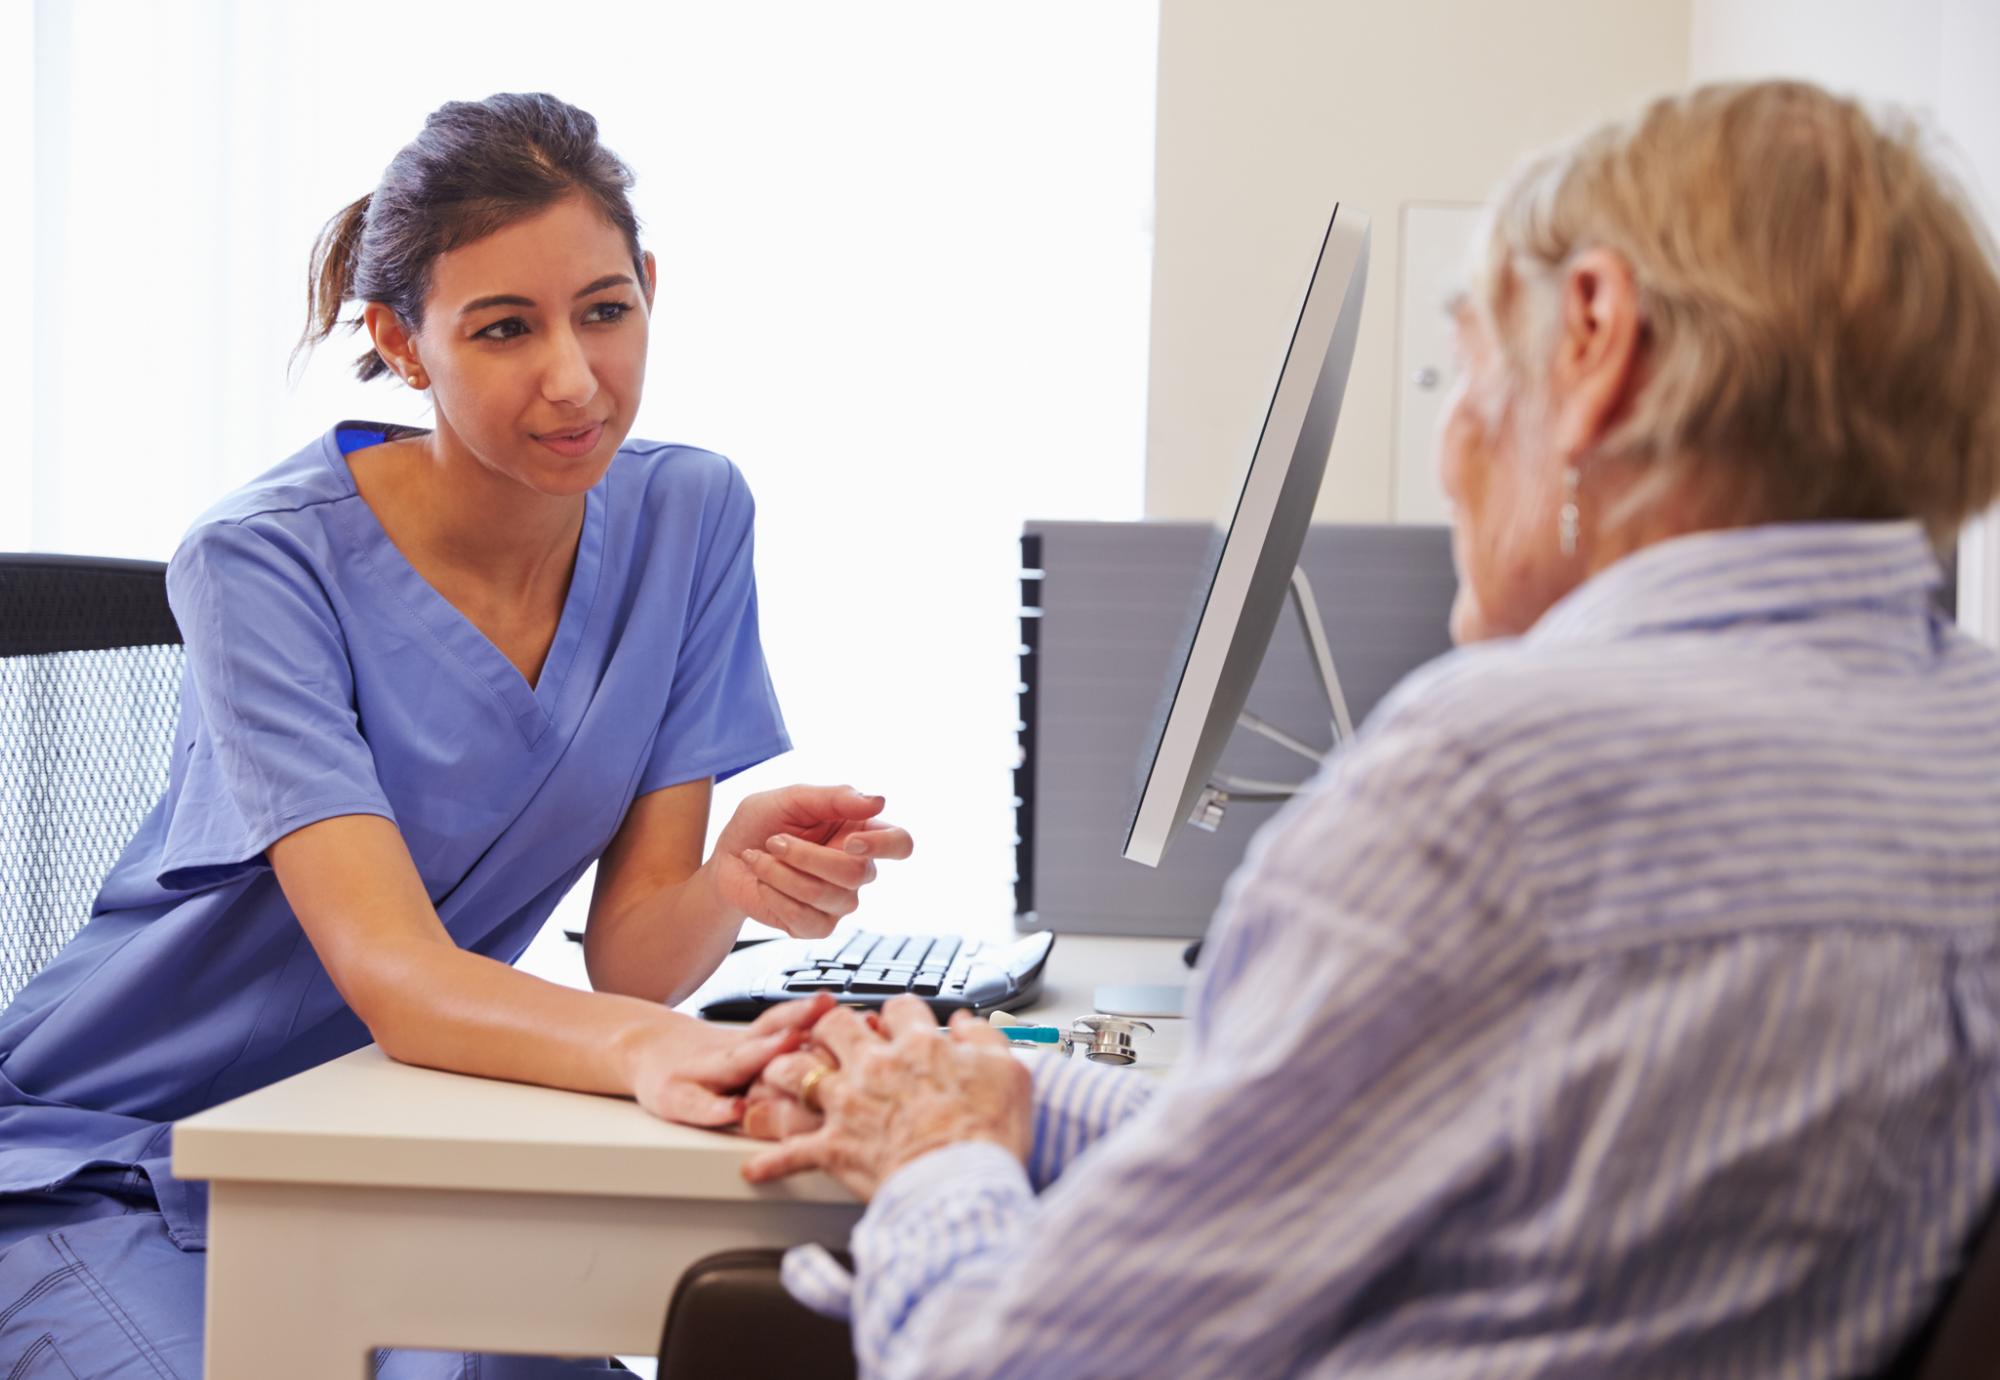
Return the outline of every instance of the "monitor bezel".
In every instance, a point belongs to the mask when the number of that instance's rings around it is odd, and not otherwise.
[[[1370,238],[1368,216],[1356,208],[1336,204],[1225,536],[1179,665],[1173,694],[1149,739],[1146,778],[1128,828],[1123,857],[1156,867],[1197,801],[1236,723],[1284,603],[1318,496],[1351,366],[1365,288]]]

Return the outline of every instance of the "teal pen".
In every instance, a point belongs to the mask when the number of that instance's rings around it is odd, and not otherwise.
[[[996,1025],[996,1029],[1011,1041],[1040,1044],[1057,1045],[1063,1043],[1064,1033],[1058,1026],[1024,1025]]]

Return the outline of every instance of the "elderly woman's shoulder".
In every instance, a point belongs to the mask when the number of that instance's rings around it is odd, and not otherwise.
[[[1547,654],[1527,648],[1515,638],[1458,647],[1414,670],[1385,697],[1369,720],[1370,729],[1418,717],[1474,720],[1499,713],[1533,712],[1560,673]]]
[[[1648,717],[1660,703],[1658,649],[1635,646],[1629,659],[1602,648],[1547,647],[1509,638],[1456,649],[1411,673],[1380,704],[1366,723],[1363,739],[1423,739],[1472,759],[1483,758],[1494,749],[1606,719],[1636,721]]]

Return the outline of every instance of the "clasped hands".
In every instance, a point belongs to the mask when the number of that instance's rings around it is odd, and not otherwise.
[[[758,1184],[808,1170],[824,1170],[866,1201],[893,1172],[930,1151],[961,1142],[996,1143],[1025,1164],[1032,1141],[1031,1077],[998,1031],[961,1010],[942,1030],[925,1002],[907,995],[892,998],[878,1017],[837,1006],[811,1023],[809,1044],[775,1054],[748,1093],[741,1120],[746,1133],[780,1142],[744,1162],[743,1177]]]

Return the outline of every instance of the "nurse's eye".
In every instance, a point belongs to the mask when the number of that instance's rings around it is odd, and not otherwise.
[[[586,314],[586,321],[594,321],[598,323],[614,323],[621,320],[633,310],[632,304],[616,301],[606,301],[593,304]]]
[[[500,341],[512,339],[526,331],[525,323],[517,316],[500,320],[475,333],[473,339],[486,339]]]

